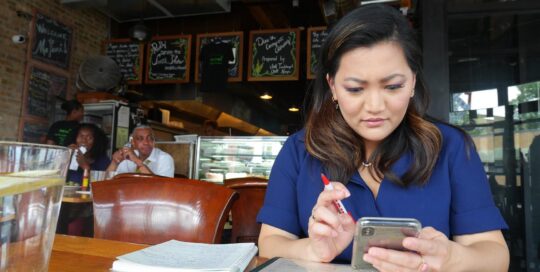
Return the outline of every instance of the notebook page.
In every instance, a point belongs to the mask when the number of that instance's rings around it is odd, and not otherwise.
[[[152,267],[193,269],[202,270],[210,270],[233,271],[240,267],[246,256],[250,254],[256,246],[252,243],[226,244],[208,244],[183,242],[173,240],[124,255],[117,257],[121,261],[128,261],[135,264],[139,264]]]

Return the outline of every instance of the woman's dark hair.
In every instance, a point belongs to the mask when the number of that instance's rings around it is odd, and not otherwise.
[[[422,75],[421,65],[422,61],[421,51],[416,41],[416,35],[406,19],[398,10],[387,5],[371,4],[354,10],[341,19],[330,31],[319,53],[319,63],[311,97],[307,98],[306,147],[310,154],[322,161],[324,168],[332,178],[346,184],[364,159],[372,162],[375,167],[370,167],[370,173],[375,177],[382,178],[383,176],[400,185],[407,186],[412,183],[424,184],[428,179],[437,160],[442,140],[440,132],[434,124],[424,119],[429,102],[429,98]],[[325,77],[335,78],[342,56],[349,51],[362,47],[371,47],[382,42],[394,42],[401,47],[409,67],[416,76],[416,84],[413,98],[411,98],[405,117],[401,123],[374,151],[368,159],[366,157],[363,139],[348,125],[332,100],[332,93]],[[389,168],[404,154],[410,154],[414,158],[406,173],[400,178]]]
[[[62,110],[66,111],[66,114],[69,115],[74,110],[78,110],[83,108],[83,106],[78,100],[74,99],[73,100],[69,100],[62,103],[61,108]]]
[[[85,157],[92,159],[97,159],[106,154],[108,143],[107,138],[103,130],[94,124],[90,123],[81,123],[77,128],[71,135],[69,143],[75,145],[78,134],[82,129],[86,129],[90,130],[94,138],[93,147],[85,153]]]

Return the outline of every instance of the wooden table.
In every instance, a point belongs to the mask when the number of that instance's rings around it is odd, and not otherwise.
[[[89,194],[81,194],[73,192],[67,192],[69,193],[64,193],[62,200],[63,203],[92,203],[92,196]]]
[[[150,246],[124,242],[74,236],[70,236],[57,234],[55,239],[49,264],[49,271],[54,272],[58,271],[65,272],[82,272],[109,271],[116,257],[128,253]],[[266,261],[266,258],[255,257],[245,270],[248,271]]]

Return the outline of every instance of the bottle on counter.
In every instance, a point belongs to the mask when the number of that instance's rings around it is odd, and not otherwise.
[[[85,191],[88,190],[89,182],[90,170],[86,169],[84,169],[82,182],[82,186],[81,190]]]

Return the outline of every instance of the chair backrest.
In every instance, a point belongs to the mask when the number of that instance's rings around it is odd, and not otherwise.
[[[128,178],[151,178],[162,177],[157,175],[152,174],[140,173],[121,173],[114,176],[113,179]]]
[[[190,242],[215,243],[220,243],[224,226],[229,214],[231,207],[237,196],[236,192],[223,186],[198,180],[156,177],[123,178],[92,183],[94,218],[94,237],[99,238],[147,244],[156,244],[172,239]]]
[[[232,223],[231,240],[233,243],[240,242],[253,242],[257,243],[261,225],[255,221],[259,211],[263,204],[263,203],[268,181],[266,179],[255,177],[248,177],[244,178],[228,179],[223,182],[225,186],[234,190],[240,195],[233,205],[232,210]]]

